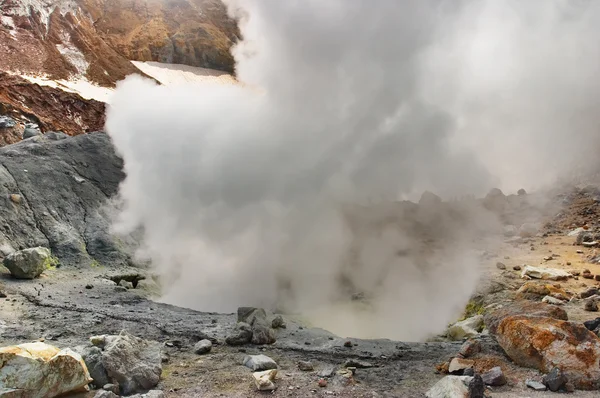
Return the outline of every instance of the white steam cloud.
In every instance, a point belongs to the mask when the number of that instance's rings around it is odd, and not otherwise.
[[[598,147],[597,125],[599,50],[593,40],[600,9],[596,2],[552,1],[463,1],[279,0],[227,0],[230,11],[239,20],[243,39],[234,49],[239,85],[209,84],[165,87],[132,75],[119,85],[107,115],[107,129],[125,162],[126,177],[120,192],[124,205],[115,229],[122,233],[143,229],[143,253],[164,277],[165,301],[203,310],[230,311],[245,304],[300,311],[321,326],[349,335],[420,340],[440,331],[461,311],[478,279],[477,264],[467,253],[468,243],[483,218],[461,223],[444,215],[448,208],[438,205],[414,207],[393,201],[416,198],[426,189],[448,198],[471,193],[480,194],[495,186],[511,189],[552,181]],[[370,300],[367,309],[347,305],[347,293],[365,293]],[[436,231],[436,246],[423,246],[422,225]],[[375,203],[372,210],[353,205]]]

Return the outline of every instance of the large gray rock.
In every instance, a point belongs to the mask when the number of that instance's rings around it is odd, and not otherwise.
[[[41,135],[41,131],[39,129],[31,127],[26,127],[24,130],[22,138],[25,140],[26,139]]]
[[[118,385],[122,394],[129,395],[138,392],[150,390],[158,384],[162,370],[162,362],[161,347],[159,343],[145,340],[131,335],[123,330],[118,336],[97,336],[92,339],[92,343],[102,349],[102,363],[111,382]]]
[[[239,307],[237,312],[238,316],[238,321],[250,325],[252,330],[252,336],[251,340],[252,344],[260,345],[267,344],[273,344],[276,340],[274,331],[271,327],[271,325],[267,320],[267,315],[264,309],[251,307]]]
[[[90,133],[59,140],[55,140],[42,136],[0,148],[0,198],[6,198],[4,205],[0,205],[0,246],[10,247],[16,250],[39,246],[48,247],[63,265],[85,267],[98,263],[105,266],[127,265],[131,260],[132,248],[137,246],[136,240],[130,237],[116,238],[109,234],[111,205],[107,200],[118,192],[118,187],[123,178],[122,161],[115,153],[109,137],[103,133]],[[11,194],[18,194],[22,199],[20,204],[12,203],[9,198]]]
[[[52,257],[49,249],[42,247],[36,247],[22,250],[9,254],[3,261],[4,266],[8,269],[13,277],[21,279],[33,279],[37,277],[52,265],[56,265]]]
[[[238,322],[234,330],[231,334],[227,336],[225,341],[229,345],[234,345],[234,346],[247,344],[251,342],[252,338],[252,330],[251,326],[244,322]]]
[[[89,346],[81,349],[77,350],[81,355],[96,386],[101,387],[110,383],[109,378],[102,362],[102,352],[100,348],[93,346]]]

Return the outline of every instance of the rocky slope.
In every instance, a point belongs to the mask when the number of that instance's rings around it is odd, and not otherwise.
[[[217,0],[180,0],[132,1],[110,0],[3,0],[0,4],[0,115],[12,116],[18,125],[8,128],[0,126],[0,146],[20,141],[25,123],[35,123],[43,131],[59,131],[72,135],[102,129],[104,121],[104,102],[115,83],[131,74],[147,75],[130,61],[155,61],[163,63],[216,69],[225,72],[233,72],[234,62],[229,50],[240,34],[235,22],[228,18],[224,4]]]
[[[0,208],[0,249],[5,255],[14,250],[38,246],[49,247],[64,265],[87,267],[97,264],[115,266],[127,264],[128,258],[126,251],[127,242],[110,237],[108,230],[110,221],[107,200],[115,195],[122,177],[121,161],[114,153],[108,136],[102,133],[87,134],[67,139],[64,135],[49,132],[0,149],[0,197],[4,198],[4,203]]]

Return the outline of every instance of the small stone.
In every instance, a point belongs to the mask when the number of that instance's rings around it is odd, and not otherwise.
[[[469,368],[473,368],[474,364],[474,360],[464,359],[456,357],[451,360],[449,367],[449,373],[451,374],[462,375],[465,369]]]
[[[351,346],[353,346],[351,341],[345,341],[344,343],[344,347],[351,348],[353,347]]]
[[[273,369],[277,369],[277,365],[275,361],[266,355],[261,354],[259,355],[249,355],[245,357],[242,363],[245,366],[255,371],[260,371]]]
[[[113,393],[117,394],[119,393],[119,389],[117,385],[110,383],[109,384],[105,384],[102,388],[107,391],[113,392]]]
[[[281,315],[277,315],[272,321],[272,328],[275,329],[282,328],[286,328],[286,324],[282,316]]]
[[[134,288],[133,283],[125,280],[120,280],[118,284],[118,285],[127,289],[132,289]]]
[[[584,273],[582,276],[584,277],[582,278],[589,279],[594,279],[594,276],[592,274],[588,273]]]
[[[598,311],[598,307],[597,302],[595,299],[590,299],[586,301],[584,307],[585,311],[593,312],[597,312]]]
[[[498,366],[491,369],[487,372],[482,375],[483,380],[486,385],[493,386],[504,386],[507,382],[506,378],[503,373],[500,367]]]
[[[550,391],[556,392],[563,388],[568,381],[567,377],[565,376],[559,368],[555,367],[548,374],[543,377],[543,384],[547,386]]]
[[[97,347],[103,348],[106,343],[106,336],[104,335],[100,335],[98,336],[91,336],[90,339],[91,344]]]
[[[89,289],[93,289],[94,286],[92,284],[88,284],[84,287],[89,290]]]
[[[447,331],[447,335],[451,340],[455,341],[465,339],[463,338],[475,337],[479,334],[479,330],[483,328],[484,324],[482,315],[477,315],[472,317],[456,323],[450,326]]]
[[[210,352],[212,348],[212,344],[210,340],[205,339],[197,342],[194,347],[194,352],[199,355],[206,354]]]
[[[513,270],[518,271],[519,271],[523,268],[519,265],[515,265],[514,267],[513,265]]]
[[[533,380],[527,380],[526,382],[526,386],[536,391],[546,391],[547,389],[547,387],[543,384]]]
[[[317,375],[323,378],[329,378],[333,376],[335,372],[335,367],[331,366],[328,366],[320,371]]]
[[[12,202],[16,204],[20,204],[22,203],[22,199],[21,195],[17,194],[10,194],[9,197]]]
[[[592,287],[588,289],[581,293],[580,292],[580,297],[583,299],[589,298],[589,297],[600,294],[600,290],[599,289],[595,287]]]
[[[575,387],[573,383],[569,382],[567,382],[566,384],[565,382],[564,388],[567,393],[571,393],[575,392]]]
[[[475,372],[473,368],[468,368],[464,370],[463,373],[464,376],[474,376],[475,374]]]
[[[230,335],[226,337],[226,344],[235,346],[247,344],[251,342],[253,333],[250,325],[246,323],[242,322],[238,322],[234,330]]]
[[[596,318],[597,319],[586,321],[585,320],[584,325],[588,330],[593,331],[599,327],[600,327],[600,317]]]
[[[313,371],[314,369],[313,364],[309,361],[300,361],[299,360],[298,365],[299,370],[304,371]]]
[[[470,339],[466,341],[465,341],[461,347],[459,354],[466,358],[470,357],[480,352],[481,352],[482,346],[481,348],[481,343],[477,340]]]
[[[595,275],[594,279],[596,280],[594,281],[600,281],[600,275],[596,274],[598,275]]]
[[[568,261],[567,263],[566,261],[566,265],[569,266],[572,264],[572,263]]]
[[[326,379],[322,378],[320,380],[319,378],[318,385],[319,387],[323,388],[327,387],[328,383]]]
[[[122,286],[115,286],[114,289],[115,292],[126,292],[127,290],[128,289]]]
[[[579,254],[583,254],[583,251],[581,250],[577,250],[576,253]]]
[[[347,368],[351,367],[360,368],[372,368],[373,366],[371,363],[354,359],[349,359],[344,362],[343,367]]]
[[[506,265],[505,264],[501,262],[497,262],[496,265],[497,268],[501,270],[505,270],[506,269]]]
[[[469,382],[468,389],[468,398],[485,398],[485,384],[482,376],[478,375],[474,375],[472,380]],[[474,369],[469,369],[472,371]]]
[[[564,301],[561,300],[551,296],[545,296],[542,300],[542,302],[554,305],[564,305]]]
[[[276,387],[273,381],[274,381],[277,374],[277,369],[270,369],[268,370],[253,373],[253,376],[255,383],[256,388],[260,391],[273,391]]]

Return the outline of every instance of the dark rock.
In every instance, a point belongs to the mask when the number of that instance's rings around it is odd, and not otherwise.
[[[109,378],[102,362],[102,352],[100,348],[93,346],[89,346],[91,347],[86,347],[79,351],[93,380],[94,384],[98,386],[103,386],[111,383]]]
[[[344,343],[344,347],[351,348],[353,347],[353,345],[351,341],[345,341]]]
[[[466,368],[468,369],[464,369],[463,374],[465,376],[474,376],[475,374],[475,372],[473,368]]]
[[[235,346],[238,345],[242,345],[250,343],[252,339],[252,329],[250,325],[246,323],[242,322],[238,322],[234,331],[230,335],[226,337],[226,344]]]
[[[594,287],[590,288],[579,294],[582,299],[590,298],[589,297],[600,294],[600,290],[598,288]]]
[[[559,368],[555,367],[548,374],[543,377],[543,383],[547,386],[550,391],[556,392],[563,388],[568,381],[567,377],[565,376]]]
[[[587,300],[586,299],[584,307],[585,311],[593,312],[597,312],[598,310],[598,305],[596,299],[592,298],[591,298]]]
[[[278,315],[272,320],[271,325],[273,329],[284,328],[286,328],[286,324],[282,316],[280,315]]]
[[[524,190],[526,189],[520,189],[517,191],[517,195],[522,196],[527,194],[528,193]]]
[[[493,386],[504,386],[507,382],[506,378],[503,373],[499,366],[491,369],[487,372],[482,375],[483,380],[486,385]]]
[[[267,321],[267,316],[265,310],[261,308],[247,307],[240,307],[237,312],[238,318],[238,322],[243,322],[251,326],[252,333],[251,342],[256,345],[273,344],[276,340],[274,331],[271,326]]]
[[[344,362],[343,367],[347,368],[351,367],[360,368],[370,368],[374,366],[371,363],[354,359],[349,359]]]
[[[593,331],[599,327],[600,327],[600,317],[597,318],[593,320],[589,320],[584,322],[584,325],[588,330]]]
[[[515,265],[514,267],[513,265],[513,270],[518,271],[519,271],[523,268],[519,265]]]
[[[473,375],[473,379],[469,382],[468,389],[468,398],[485,398],[485,384],[482,376],[478,375]]]

